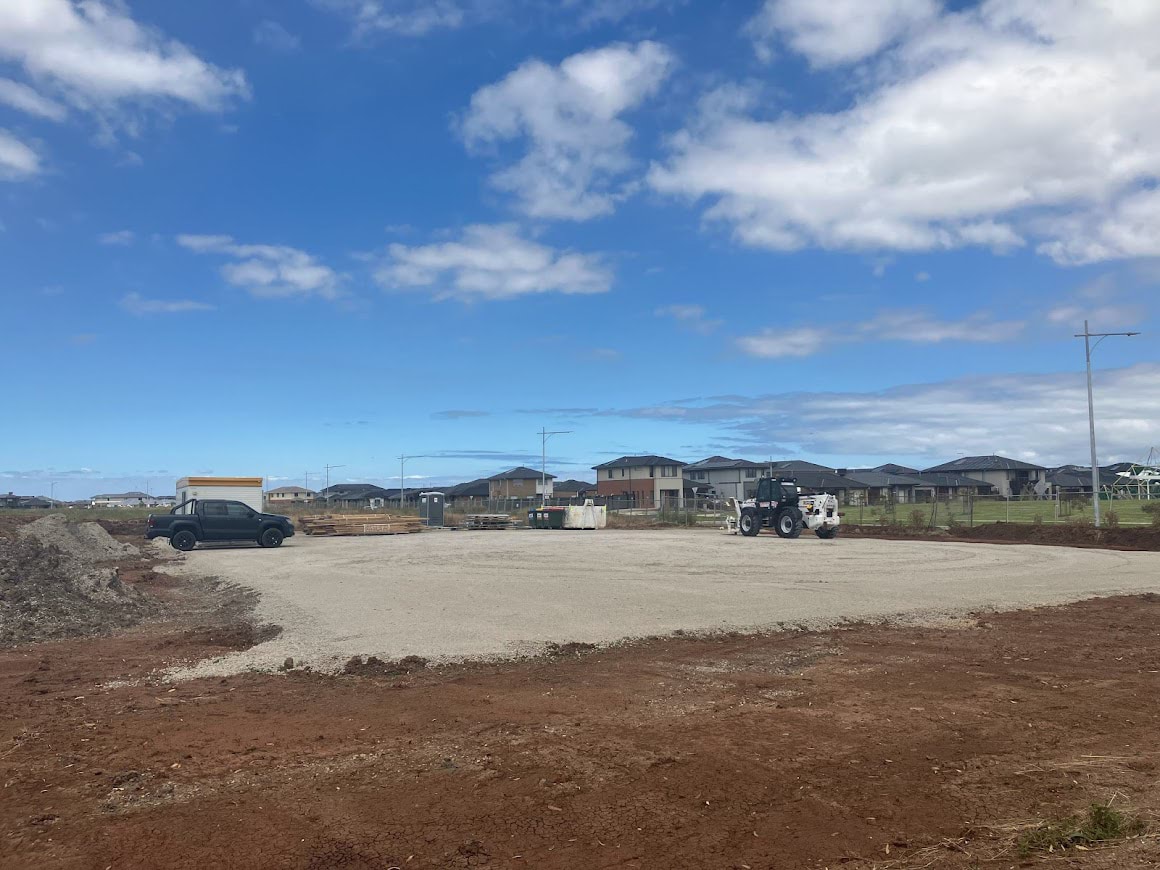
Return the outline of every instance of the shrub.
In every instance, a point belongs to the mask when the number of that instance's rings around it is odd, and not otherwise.
[[[1160,526],[1160,501],[1150,501],[1141,507],[1142,512],[1150,517],[1152,525],[1156,526]]]
[[[1120,524],[1120,518],[1118,512],[1112,509],[1108,509],[1104,515],[1104,520],[1106,525],[1111,528],[1117,528]]]
[[[928,523],[927,514],[923,511],[915,509],[911,512],[909,518],[909,524],[911,528],[916,530],[925,529]]]
[[[1141,833],[1144,829],[1144,823],[1137,818],[1131,817],[1104,804],[1091,804],[1085,818],[1069,817],[1059,821],[1043,823],[1023,835],[1019,840],[1018,846],[1021,856],[1027,857],[1036,852],[1061,850],[1077,845],[1088,845],[1116,840]]]
[[[1042,515],[1036,513],[1033,518],[1033,525],[1042,525],[1043,521]]]

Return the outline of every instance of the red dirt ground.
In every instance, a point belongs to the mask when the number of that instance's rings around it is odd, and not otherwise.
[[[360,666],[357,675],[326,677],[296,671],[167,685],[150,678],[157,668],[252,643],[255,633],[245,623],[179,620],[144,626],[113,637],[71,640],[0,651],[0,866],[7,868],[208,867],[493,868],[993,868],[1040,864],[1045,858],[1019,859],[1014,840],[1027,826],[1110,800],[1153,823],[1159,808],[1160,599],[1150,596],[1100,600],[1067,607],[988,616],[984,622],[946,630],[858,626],[832,632],[669,639],[514,663],[428,669]],[[1154,867],[1160,865],[1160,842],[1150,834],[1112,847],[1064,854],[1068,867]],[[172,579],[141,572],[138,582],[171,597],[186,594]]]

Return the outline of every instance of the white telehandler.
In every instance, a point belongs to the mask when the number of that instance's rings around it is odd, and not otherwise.
[[[826,493],[815,495],[802,495],[794,479],[775,479],[767,477],[759,480],[756,497],[739,503],[736,499],[729,499],[729,505],[734,515],[726,519],[726,529],[735,535],[739,531],[744,536],[756,536],[764,527],[772,527],[781,538],[798,538],[804,528],[812,531],[821,539],[831,539],[837,536],[841,522],[836,496]]]

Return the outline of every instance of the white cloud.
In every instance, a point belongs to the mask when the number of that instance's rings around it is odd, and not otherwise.
[[[832,338],[832,334],[826,329],[807,327],[767,328],[756,334],[737,338],[736,343],[739,349],[748,355],[766,359],[809,356],[821,351]]]
[[[570,56],[555,67],[538,60],[527,61],[503,79],[476,92],[460,126],[464,141],[472,148],[515,140],[527,142],[524,158],[491,176],[493,185],[516,196],[520,209],[532,217],[583,220],[613,212],[616,202],[627,194],[623,178],[633,164],[628,148],[633,132],[621,116],[637,107],[658,90],[676,62],[666,47],[646,40],[635,45],[616,44]]]
[[[856,61],[874,54],[915,26],[932,19],[938,14],[940,4],[934,0],[767,0],[759,11],[748,23],[744,31],[753,39],[758,57],[766,61],[771,59],[776,38],[783,37],[795,51],[807,57],[814,66],[823,67]]]
[[[801,115],[725,100],[704,100],[698,116],[671,140],[671,157],[651,168],[650,182],[658,191],[708,202],[706,218],[727,223],[744,244],[784,250],[813,246],[835,249],[918,251],[978,245],[1006,251],[1029,243],[1061,263],[1081,263],[1121,257],[1160,255],[1160,113],[1140,110],[1160,102],[1160,67],[1154,52],[1160,36],[1160,3],[1113,0],[1099,4],[1057,0],[990,0],[961,13],[948,12],[887,39],[863,38],[860,49],[836,46],[832,61],[880,51],[845,77],[856,91],[851,103],[840,110]],[[814,29],[786,30],[794,48]],[[808,4],[826,22],[836,4]],[[796,3],[775,5],[775,9],[808,8]],[[824,51],[812,42],[800,50]]]
[[[221,273],[227,282],[260,297],[316,296],[330,300],[341,297],[341,276],[309,254],[296,248],[280,245],[253,245],[236,243],[232,237],[224,235],[186,235],[176,237],[180,245],[195,253],[224,255],[234,260],[221,268]]]
[[[765,359],[810,356],[834,345],[878,341],[897,341],[921,344],[935,344],[950,341],[978,343],[998,343],[1014,339],[1024,330],[1024,321],[996,321],[983,311],[957,321],[940,320],[921,310],[897,309],[883,311],[861,323],[838,323],[817,327],[806,326],[779,328],[767,328],[756,334],[739,337],[734,342],[744,354]]]
[[[703,306],[692,304],[673,304],[655,309],[654,314],[659,317],[671,318],[686,328],[702,334],[708,334],[716,330],[723,324],[722,320],[708,318],[706,310]]]
[[[664,8],[670,9],[683,4],[685,0],[564,0],[561,8],[578,12],[578,23],[580,27],[593,27],[605,24],[618,24],[631,16]]]
[[[41,162],[40,155],[31,147],[17,138],[7,130],[0,128],[0,180],[20,180],[36,175],[41,171]]]
[[[419,246],[392,244],[388,247],[389,258],[376,272],[376,280],[386,288],[431,290],[437,298],[482,299],[508,299],[535,293],[590,294],[608,292],[613,276],[598,256],[555,249],[523,237],[513,224],[467,226],[459,240]]]
[[[143,316],[153,314],[171,314],[213,310],[214,306],[209,304],[190,300],[160,300],[143,298],[140,294],[134,292],[128,294],[121,299],[119,304],[125,310],[137,316]]]
[[[714,426],[733,436],[738,451],[761,455],[784,444],[798,444],[811,453],[859,457],[927,457],[933,464],[960,455],[997,453],[1046,465],[1086,461],[1088,446],[1086,394],[1082,364],[1080,372],[1002,374],[891,388],[872,392],[793,392],[754,396],[731,396],[716,402],[678,403],[663,406],[605,411],[603,415],[670,419],[686,423]],[[1148,445],[1160,443],[1160,364],[1150,363],[1095,373],[1095,396],[1101,461],[1138,460]]]
[[[63,120],[67,114],[67,108],[60,103],[45,97],[28,85],[5,78],[0,78],[0,103],[40,118],[56,121]]]
[[[1109,273],[1095,279],[1080,287],[1046,312],[1046,318],[1049,323],[1070,329],[1074,333],[1082,330],[1084,320],[1089,321],[1089,328],[1096,330],[1121,331],[1134,326],[1145,318],[1146,312],[1142,306],[1128,303],[1123,300],[1121,290],[1113,274]]]
[[[0,4],[0,58],[20,64],[31,79],[55,90],[67,102],[90,109],[107,109],[120,102],[139,103],[166,100],[204,110],[216,110],[249,93],[242,71],[222,69],[203,60],[181,43],[132,20],[124,3],[86,0],[9,0]]]
[[[102,245],[121,246],[127,246],[133,244],[136,238],[135,233],[131,230],[122,230],[104,233],[98,236],[98,240]]]
[[[253,37],[255,44],[275,51],[288,52],[298,49],[300,45],[300,38],[290,32],[277,21],[267,19],[262,21],[254,28]]]
[[[438,30],[456,29],[463,25],[468,16],[463,6],[451,0],[314,0],[315,6],[343,14],[351,21],[356,39],[366,37],[377,32],[416,37]]]

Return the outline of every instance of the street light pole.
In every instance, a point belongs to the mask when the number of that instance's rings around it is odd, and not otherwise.
[[[1101,528],[1099,492],[1100,488],[1095,427],[1091,358],[1092,353],[1105,337],[1120,336],[1129,337],[1141,334],[1136,332],[1090,333],[1089,324],[1085,319],[1084,326],[1084,333],[1074,335],[1074,337],[1083,337],[1085,342],[1085,351],[1091,461],[1093,513],[1094,528]],[[1093,345],[1090,340],[1094,337],[1100,339]]]
[[[546,443],[548,439],[554,435],[561,434],[571,434],[572,430],[565,430],[549,431],[545,428],[541,430],[542,444],[542,466],[541,470],[542,474],[541,489],[541,507],[544,507],[546,503]]]

